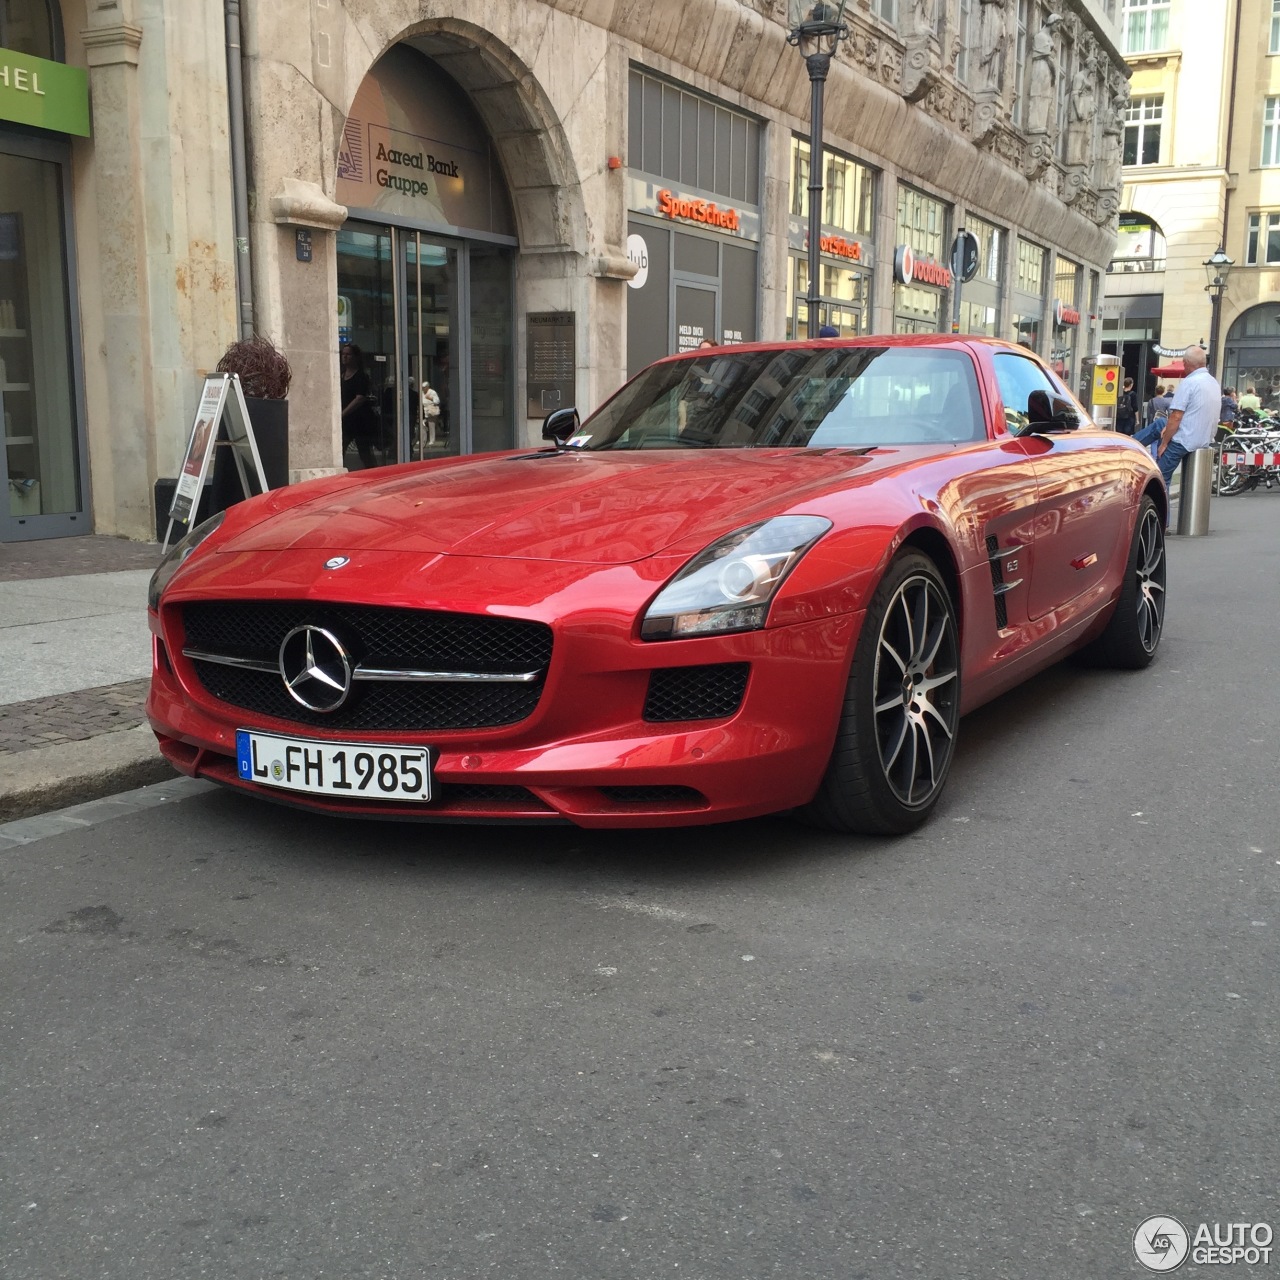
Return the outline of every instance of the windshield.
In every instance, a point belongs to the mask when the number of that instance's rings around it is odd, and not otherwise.
[[[626,386],[585,423],[572,443],[587,450],[667,448],[865,448],[881,445],[962,443],[987,438],[973,362],[963,351],[929,348],[853,347],[707,353],[704,357],[652,366]]]

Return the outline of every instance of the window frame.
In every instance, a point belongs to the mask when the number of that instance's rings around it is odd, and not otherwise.
[[[1280,95],[1269,95],[1264,98],[1262,128],[1262,142],[1260,167],[1264,168],[1280,166]]]
[[[1171,0],[1124,0],[1120,17],[1122,51],[1126,55],[1156,52],[1168,47]],[[1136,23],[1131,22],[1132,15],[1141,15],[1141,37],[1134,38]],[[1159,41],[1154,37],[1158,27],[1162,29]]]
[[[1126,168],[1159,166],[1163,141],[1162,128],[1164,121],[1164,94],[1151,94],[1131,98],[1125,109],[1122,139],[1122,163]],[[1143,159],[1147,149],[1146,143],[1153,131],[1155,138],[1155,159]],[[1128,143],[1132,131],[1134,138],[1134,160],[1128,162],[1125,158],[1129,151]]]
[[[1280,267],[1280,210],[1260,210],[1249,213],[1247,221],[1244,266]]]

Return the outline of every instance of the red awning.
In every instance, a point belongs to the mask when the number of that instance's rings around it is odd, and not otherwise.
[[[1178,379],[1186,377],[1184,361],[1180,359],[1173,359],[1168,364],[1155,367],[1150,372],[1158,378],[1171,379]]]

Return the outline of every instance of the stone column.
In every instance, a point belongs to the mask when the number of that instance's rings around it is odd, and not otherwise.
[[[145,204],[137,70],[143,29],[122,19],[119,8],[90,11],[90,24],[81,34],[89,69],[93,118],[93,172],[97,206],[98,268],[105,361],[102,368],[101,402],[92,398],[87,416],[96,531],[147,539],[154,538],[152,486],[156,475],[155,436]]]

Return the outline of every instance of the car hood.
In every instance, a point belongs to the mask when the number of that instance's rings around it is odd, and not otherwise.
[[[219,550],[233,553],[295,549],[393,551],[602,564],[630,563],[691,540],[707,542],[720,533],[787,510],[902,461],[904,454],[928,451],[886,449],[863,455],[849,450],[687,451],[503,455],[447,464],[395,469],[301,502],[228,539]]]

